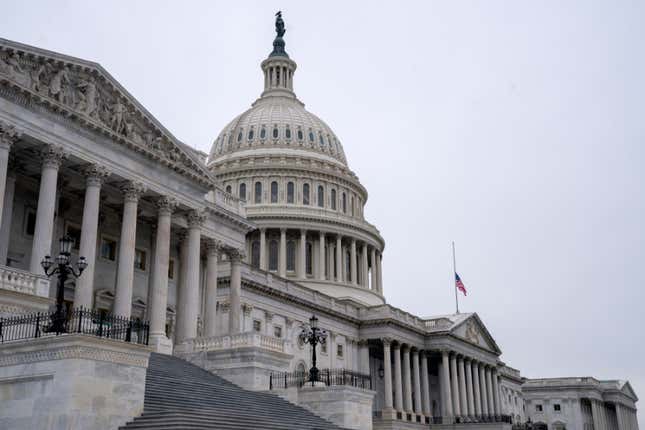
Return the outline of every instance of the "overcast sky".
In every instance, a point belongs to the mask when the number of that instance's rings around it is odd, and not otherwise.
[[[469,292],[460,302],[461,311],[478,313],[503,351],[502,359],[528,377],[581,376],[628,379],[645,399],[645,314],[642,309],[645,296],[645,117],[645,4],[641,1],[508,1],[332,2],[275,1],[89,2],[4,1],[0,22],[0,36],[100,63],[179,139],[207,153],[218,132],[261,93],[263,81],[259,65],[272,48],[274,11],[281,9],[286,23],[286,50],[298,64],[294,89],[307,108],[327,122],[342,141],[350,166],[370,192],[365,215],[387,239],[383,265],[385,295],[391,304],[421,316],[454,313],[451,241],[457,242],[457,268]]]

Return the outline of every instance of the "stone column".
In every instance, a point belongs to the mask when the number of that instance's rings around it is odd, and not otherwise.
[[[339,234],[336,239],[336,262],[335,266],[337,275],[336,278],[337,282],[343,282],[344,278],[343,268],[342,247],[342,239]]]
[[[423,414],[428,417],[431,416],[431,405],[429,385],[428,361],[427,352],[425,351],[421,351],[421,370],[422,400],[422,404]]]
[[[361,256],[361,285],[365,287],[365,288],[369,288],[368,264],[368,251],[367,244],[363,243],[362,247]]]
[[[382,266],[382,254],[378,253],[377,254],[377,261],[376,259],[377,265],[377,271],[378,289],[379,293],[383,294],[383,287]]]
[[[298,271],[297,276],[301,279],[307,279],[306,270],[306,230],[301,228],[300,234],[298,266],[297,265]]]
[[[480,388],[480,380],[479,363],[474,361],[472,363],[473,376],[474,394],[474,405],[475,415],[479,416],[483,415],[482,402],[482,398]]]
[[[176,338],[178,344],[197,337],[197,322],[199,311],[199,282],[200,256],[200,248],[201,226],[204,220],[204,215],[200,212],[193,210],[187,216],[188,229],[187,244],[185,250],[187,254],[185,259],[186,267],[184,283],[179,289],[179,302],[181,306],[177,311],[177,317]]]
[[[487,392],[486,375],[485,366],[482,362],[479,365],[479,374],[480,382],[479,380],[481,399],[481,416],[489,415],[488,406],[488,397]]]
[[[470,359],[466,357],[465,362],[465,373],[466,381],[467,403],[467,415],[471,417],[475,416],[474,396],[473,389],[472,367],[472,363]]]
[[[458,376],[457,363],[456,354],[453,353],[450,358],[450,371],[451,379],[452,399],[454,414],[456,416],[461,416],[460,399]]]
[[[94,274],[96,263],[97,235],[100,198],[100,193],[102,182],[108,175],[107,170],[102,166],[94,164],[84,169],[84,173],[86,177],[86,185],[80,242],[79,249],[79,255],[86,258],[88,265],[83,274],[76,283],[74,302],[74,307],[81,307],[92,309],[92,305],[94,278]]]
[[[501,415],[501,405],[499,392],[498,375],[498,371],[496,367],[491,369],[492,388],[493,392],[494,412],[495,415]]]
[[[625,430],[625,424],[623,419],[621,405],[617,403],[615,405],[615,409],[616,413],[618,430]]]
[[[404,345],[402,349],[403,351],[403,355],[402,359],[403,363],[403,388],[404,410],[411,413],[413,411],[412,398],[412,383],[411,379],[410,358],[410,346]]]
[[[207,258],[206,279],[205,298],[204,333],[204,337],[211,337],[216,336],[217,324],[217,293],[218,275],[217,271],[219,252],[221,244],[214,240],[209,240],[207,247]]]
[[[400,344],[396,343],[393,347],[394,361],[395,370],[394,368],[394,408],[398,411],[403,411],[403,398],[401,366],[401,351]]]
[[[367,375],[370,375],[369,350],[368,340],[360,340],[358,344],[359,346],[360,372]]]
[[[444,419],[444,423],[448,423],[449,418],[454,416],[454,413],[452,403],[452,396],[450,382],[450,365],[449,352],[446,350],[442,350],[442,366],[441,377],[442,397],[441,401],[442,409],[442,415]]]
[[[421,381],[419,356],[419,352],[416,348],[412,352],[412,365],[413,377],[414,399],[414,411],[417,415],[422,413],[421,385]]]
[[[279,266],[279,276],[284,277],[286,276],[286,228],[281,228],[280,231],[279,255],[278,268]]]
[[[376,283],[376,252],[374,247],[371,247],[370,249],[371,273],[371,279],[369,283],[369,288],[374,291],[378,291]]]
[[[590,402],[591,404],[593,424],[594,430],[605,430],[600,409],[600,402],[597,400],[591,400]]]
[[[351,282],[353,285],[357,285],[357,269],[356,265],[357,263],[356,244],[356,240],[352,238],[350,248],[350,272]]]
[[[325,234],[322,230],[319,233],[319,251],[318,255],[319,259],[318,264],[318,272],[317,272],[319,280],[325,280]]]
[[[486,366],[486,380],[487,396],[488,402],[487,400],[488,408],[487,410],[489,415],[495,415],[495,410],[494,412],[495,407],[494,402],[493,387],[492,383],[491,370],[490,366]]]
[[[4,200],[9,162],[9,155],[11,146],[21,138],[22,134],[14,127],[4,122],[0,122],[0,217],[3,217],[4,213]],[[0,264],[5,264],[6,256],[4,261],[0,261]]]
[[[390,346],[392,341],[388,338],[383,338],[382,340],[384,356],[383,362],[384,374],[384,407],[389,410],[393,409],[392,384],[391,354]]]
[[[230,281],[229,304],[229,334],[236,334],[240,333],[240,318],[241,296],[241,273],[240,262],[243,260],[244,256],[242,252],[238,250],[233,250],[229,252],[229,256],[231,268]]]
[[[273,335],[272,330],[273,320],[274,314],[269,311],[265,311],[265,332],[266,336],[271,336]]]
[[[43,160],[35,228],[32,244],[31,258],[29,269],[31,273],[38,274],[43,274],[43,270],[40,264],[45,255],[51,254],[52,248],[52,239],[54,222],[58,171],[63,159],[65,155],[62,148],[52,145],[46,145],[41,152]]]
[[[261,270],[267,270],[266,239],[266,229],[261,227],[260,232],[260,259],[259,266]]]
[[[129,318],[131,314],[133,283],[135,253],[138,203],[140,195],[146,190],[142,184],[135,182],[128,182],[122,189],[124,196],[124,202],[121,231],[119,246],[117,278],[116,291],[114,303],[114,313],[119,316]]]
[[[10,170],[7,177],[4,198],[3,200],[2,217],[0,224],[0,265],[7,265],[9,246],[11,238],[11,230],[16,178],[12,171]]]
[[[468,415],[467,395],[466,390],[465,370],[463,357],[459,355],[458,360],[458,377],[460,409],[463,415]]]
[[[171,224],[171,215],[177,204],[175,200],[164,195],[157,200],[158,214],[154,260],[150,296],[149,311],[150,327],[150,343],[156,351],[168,354],[172,353],[172,347],[170,342],[166,336],[166,329],[165,331],[168,288],[168,270],[170,254]]]

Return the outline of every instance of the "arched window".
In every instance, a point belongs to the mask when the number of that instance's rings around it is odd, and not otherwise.
[[[292,182],[288,182],[287,187],[287,203],[294,203],[294,183]]]
[[[351,197],[350,203],[351,215],[353,218],[354,214],[354,197]]]
[[[255,183],[255,191],[254,202],[257,203],[261,203],[262,201],[262,183],[258,181],[258,182]]]
[[[252,129],[250,129],[248,133],[248,140],[253,140],[254,134],[254,130]]]
[[[276,138],[277,139],[279,135],[279,132],[277,127],[274,127],[273,130],[273,138]]]
[[[346,282],[350,282],[352,281],[351,276],[351,253],[348,251],[346,251],[345,256],[345,278]]]
[[[310,203],[310,188],[309,184],[305,183],[304,185],[303,183],[303,204],[305,205],[309,205]]]
[[[313,132],[310,129],[309,134],[309,140],[313,145],[313,143],[315,139]]]
[[[270,240],[269,243],[269,270],[272,271],[277,271],[278,269],[278,241],[276,240]]]
[[[332,210],[336,210],[337,208],[337,200],[336,191],[337,190],[333,189],[331,191],[331,206]]]
[[[286,269],[288,271],[295,271],[296,263],[296,242],[292,240],[288,240],[286,244],[286,254],[287,252]]]
[[[285,135],[286,139],[291,139],[291,131],[289,127],[287,127],[285,131]]]
[[[242,141],[243,135],[243,134],[242,130],[240,130],[238,135],[237,140],[238,143]]]
[[[247,196],[246,195],[246,185],[245,183],[241,183],[239,186],[239,198],[246,200]]]
[[[301,129],[298,129],[297,133],[297,137],[299,141],[302,141],[303,139],[303,133]]]
[[[343,193],[342,196],[342,209],[343,213],[347,213],[347,204],[346,193]]]
[[[306,256],[305,260],[306,272],[307,275],[313,275],[313,245],[311,242],[307,242],[306,245]]]
[[[271,184],[271,203],[277,203],[278,201],[278,183],[275,181],[274,180]]]
[[[251,265],[254,267],[259,268],[260,266],[260,244],[259,240],[254,240],[251,245]]]
[[[260,133],[260,137],[261,139],[265,139],[266,137],[266,130],[264,126],[261,129]]]
[[[319,134],[319,140],[321,148],[324,148],[325,144],[323,137],[323,135],[321,134]]]
[[[232,189],[231,185],[227,185],[226,187],[226,191],[228,194],[232,194]]]
[[[324,189],[322,185],[319,185],[318,188],[317,194],[317,198],[318,206],[320,207],[324,207]]]

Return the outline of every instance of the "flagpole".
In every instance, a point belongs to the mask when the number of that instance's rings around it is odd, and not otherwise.
[[[452,242],[453,262],[453,281],[455,293],[456,313],[459,314],[458,299],[458,294],[456,282],[456,264],[455,249],[455,245],[453,240]]]

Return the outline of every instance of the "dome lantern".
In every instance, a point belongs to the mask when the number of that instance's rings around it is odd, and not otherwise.
[[[276,12],[276,36],[273,42],[273,50],[267,59],[263,61],[261,65],[264,75],[264,90],[261,97],[270,96],[285,96],[295,98],[293,90],[293,75],[297,66],[295,62],[291,60],[285,50],[285,44],[283,36],[286,31],[284,27],[284,22],[282,19],[281,11]]]

